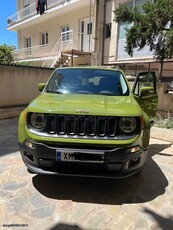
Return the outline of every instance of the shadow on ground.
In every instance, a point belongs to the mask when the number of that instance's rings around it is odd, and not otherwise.
[[[159,215],[153,211],[149,209],[145,208],[144,211],[146,213],[152,217],[154,221],[155,219],[156,223],[157,221],[158,229],[169,230],[173,229],[173,215],[168,218],[164,217],[160,215]]]
[[[18,143],[17,134],[17,130],[18,118],[15,118],[11,119],[6,119],[0,120],[0,156],[6,155],[12,153],[13,153],[19,150]]]
[[[169,230],[171,230],[173,225],[173,216],[171,216],[168,218],[162,217],[164,216],[159,215],[153,211],[147,208],[146,208],[142,211],[144,212],[151,216],[155,222],[157,226],[157,230],[158,229]],[[76,225],[71,225],[64,223],[58,223],[58,224],[48,230],[85,230]],[[152,229],[156,229],[156,227],[154,228]]]
[[[57,176],[37,175],[33,177],[33,185],[40,193],[46,197],[59,200],[71,200],[77,202],[91,203],[108,204],[126,204],[141,203],[150,201],[165,193],[165,189],[168,185],[168,182],[163,172],[162,171],[152,158],[156,154],[161,154],[159,153],[170,146],[168,143],[163,145],[151,145],[147,161],[142,171],[134,176],[127,179],[118,180],[110,179],[87,178],[73,177]]]
[[[80,228],[80,227],[76,225],[72,225],[64,223],[60,223],[58,224],[52,228],[48,229],[51,230],[82,230],[82,228]]]

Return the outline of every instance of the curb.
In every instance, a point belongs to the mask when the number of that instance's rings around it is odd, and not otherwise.
[[[173,143],[173,130],[160,128],[158,127],[153,127],[151,128],[150,137],[153,138],[166,141],[171,142]]]
[[[11,107],[7,108],[0,109],[0,119],[4,119],[11,118],[19,117],[20,114],[25,107],[12,107],[10,108]]]

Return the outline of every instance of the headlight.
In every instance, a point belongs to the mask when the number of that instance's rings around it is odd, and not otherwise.
[[[137,123],[135,118],[131,117],[122,117],[119,122],[119,127],[122,132],[126,134],[130,134],[131,133],[136,129]]]
[[[30,116],[30,123],[33,127],[37,129],[41,129],[45,127],[46,123],[46,118],[44,114],[35,113],[31,113],[33,114]]]

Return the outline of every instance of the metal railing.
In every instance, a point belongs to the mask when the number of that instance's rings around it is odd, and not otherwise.
[[[52,49],[52,47],[55,45],[53,44],[46,44],[44,45],[34,46],[20,49],[16,50],[13,51],[14,60],[17,62],[18,61],[41,58],[46,58]]]
[[[7,18],[7,27],[10,27],[16,24],[26,20],[36,15],[37,15],[36,7],[36,3],[32,3],[32,4],[25,7],[19,11],[12,15]],[[70,2],[72,0],[48,0],[47,2],[47,6],[48,10],[54,7],[62,5],[63,6],[64,6]]]
[[[74,41],[73,36],[73,30],[69,30],[71,31],[62,32],[60,37],[56,44],[55,44],[53,48],[49,54],[44,62],[43,61],[42,67],[46,66],[50,67],[54,67],[60,57],[62,52],[65,50],[74,48],[73,39]],[[55,58],[51,61],[50,62],[50,57],[52,57],[55,56]]]
[[[80,38],[82,34],[85,35],[88,35],[77,31],[72,30],[68,30],[70,31],[62,32],[60,37],[56,43],[54,44],[47,44],[29,47],[16,50],[13,51],[13,55],[15,62],[30,61],[41,61],[43,67],[54,67],[58,61],[63,51],[71,50],[73,49],[80,50],[79,45],[80,47]],[[91,46],[93,41],[93,36],[91,34]]]

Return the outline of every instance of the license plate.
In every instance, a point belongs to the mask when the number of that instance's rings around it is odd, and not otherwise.
[[[77,161],[77,159],[74,153],[72,152],[65,152],[57,150],[56,153],[56,160],[59,161]]]
[[[74,150],[69,151],[67,150],[57,149],[56,152],[56,160],[59,161],[76,161],[81,162],[100,163],[104,162],[105,157],[104,152],[102,153],[96,153],[95,151],[85,152],[79,152]]]

